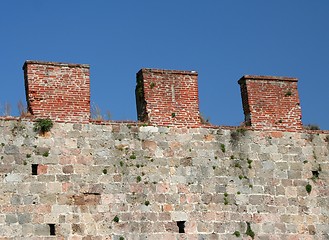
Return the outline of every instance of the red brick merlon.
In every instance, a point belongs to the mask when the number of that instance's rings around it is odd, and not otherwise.
[[[200,126],[199,100],[198,93],[198,73],[194,71],[161,70],[158,69],[142,69],[137,73],[136,100],[138,120],[152,124],[161,126],[174,125],[192,127]]]
[[[244,75],[238,82],[240,85],[243,109],[245,117],[245,121],[246,125],[250,125],[253,129],[260,130],[273,130],[294,131],[302,130],[301,113],[300,102],[297,87],[298,79],[289,77],[263,76]]]
[[[85,64],[73,64],[53,62],[31,61],[30,60],[25,62],[23,66],[25,82],[26,97],[28,106],[28,110],[31,115],[36,118],[49,118],[55,121],[62,122],[68,122],[87,123],[90,119],[90,80],[89,65]]]

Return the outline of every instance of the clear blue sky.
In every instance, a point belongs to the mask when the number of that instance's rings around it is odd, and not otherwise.
[[[54,1],[34,0],[9,0],[0,2],[0,67],[1,73],[0,104],[11,103],[13,112],[17,114],[16,105],[21,98],[25,103],[25,96],[22,66],[25,60],[40,60],[91,64],[91,101],[99,106],[103,111],[110,110],[114,120],[136,120],[136,112],[134,92],[135,86],[135,75],[138,70],[145,67],[184,70],[196,70],[199,74],[200,111],[215,125],[239,125],[244,119],[243,114],[238,79],[245,74],[288,76],[299,78],[299,88],[304,124],[317,124],[323,129],[329,129],[329,81],[328,77],[329,63],[329,0],[274,0],[270,1],[258,0],[168,0],[164,1],[146,0],[93,0],[58,0]]]

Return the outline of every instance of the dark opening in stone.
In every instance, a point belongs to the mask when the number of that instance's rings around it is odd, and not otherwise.
[[[319,178],[319,171],[312,171],[312,174],[314,178]]]
[[[55,224],[47,224],[49,225],[50,235],[52,236],[56,235],[55,232]]]
[[[39,164],[32,164],[32,175],[37,175],[38,165]]]
[[[187,221],[177,221],[177,225],[179,229],[179,233],[185,233],[185,228],[184,230],[185,226],[185,222]]]

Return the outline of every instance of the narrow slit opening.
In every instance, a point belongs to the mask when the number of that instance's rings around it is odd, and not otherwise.
[[[38,173],[37,172],[38,168],[38,164],[32,164],[32,175],[37,175]]]
[[[56,235],[55,232],[55,224],[48,224],[50,232],[51,237],[52,236]]]
[[[179,229],[179,233],[185,233],[185,222],[187,221],[177,221],[177,225]]]

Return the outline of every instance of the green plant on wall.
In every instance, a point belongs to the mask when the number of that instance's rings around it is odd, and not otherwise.
[[[47,118],[48,119],[37,119],[35,123],[34,124],[34,130],[35,132],[39,132],[43,134],[50,131],[53,126],[53,123],[51,119]]]
[[[310,194],[312,190],[312,186],[309,184],[308,183],[305,187],[306,190],[308,194]]]
[[[255,234],[251,228],[250,224],[251,223],[247,222],[247,226],[246,235],[250,236],[253,240],[255,236]]]
[[[220,144],[221,151],[224,153],[226,152],[225,144]]]
[[[316,124],[306,124],[305,126],[304,124],[304,129],[311,130],[320,130],[320,127]]]
[[[47,157],[49,156],[49,151],[47,151],[43,153],[42,156]]]
[[[236,231],[232,234],[235,235],[236,237],[240,237],[241,235],[239,231]]]
[[[114,222],[118,223],[119,221],[119,217],[116,215],[113,219]]]
[[[245,136],[245,134],[247,130],[247,128],[243,127],[238,127],[235,132],[234,130],[231,134],[231,138],[230,143],[235,144],[239,141],[242,136]]]
[[[251,165],[252,161],[253,160],[247,159],[248,164],[248,168],[251,169],[253,167]]]
[[[228,197],[228,193],[225,192],[224,195],[224,205],[228,205],[229,203]]]
[[[244,136],[247,130],[245,127],[238,127],[236,130],[237,133]]]
[[[137,182],[140,182],[142,180],[141,176],[137,176],[136,179]]]

